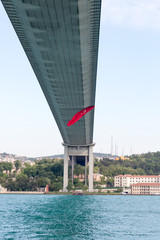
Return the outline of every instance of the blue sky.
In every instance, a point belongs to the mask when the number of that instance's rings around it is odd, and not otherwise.
[[[158,0],[103,0],[102,9],[101,27],[98,68],[94,132],[95,152],[104,152],[110,153],[111,149],[111,136],[113,136],[113,143],[117,145],[119,154],[130,154],[132,149],[132,153],[139,153],[151,151],[160,151],[160,113],[159,109],[160,97],[159,91],[160,87],[160,4]],[[19,155],[36,156],[57,154],[63,152],[62,139],[53,117],[29,63],[5,12],[0,3],[0,66],[0,127],[0,152],[5,152],[14,153]]]

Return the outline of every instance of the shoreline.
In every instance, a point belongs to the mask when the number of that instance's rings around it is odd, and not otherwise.
[[[69,195],[76,196],[80,194],[74,195],[73,193],[61,192],[48,192],[50,193],[41,192],[21,191],[10,191],[8,192],[0,192],[0,196],[2,193],[3,195],[6,194],[10,195],[8,194],[25,195]],[[148,194],[129,194],[113,193],[83,193],[82,195],[81,193],[81,197],[83,195],[99,195],[108,196],[106,195],[112,196],[110,195],[114,196],[118,196],[116,195],[121,196],[160,196],[160,195]]]
[[[74,195],[73,193],[53,192],[46,193],[44,192],[31,192],[23,191],[25,192],[18,191],[20,192],[16,191],[17,192],[12,191],[14,192],[3,192],[3,193],[1,192],[0,194],[24,194],[28,195],[26,194],[31,195]],[[120,194],[116,194],[118,193],[114,194],[98,193],[85,193],[81,194],[81,195],[122,195]],[[76,195],[80,195],[80,194],[74,194]]]

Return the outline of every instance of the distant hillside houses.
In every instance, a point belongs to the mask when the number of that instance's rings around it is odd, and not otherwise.
[[[103,176],[105,175],[98,173],[94,173],[93,176],[94,181],[97,182],[101,182],[102,178],[104,177],[104,180],[108,180],[106,179],[108,178]],[[74,179],[79,179],[80,181],[84,181],[85,177],[85,175],[84,174],[80,174],[78,175],[74,175]],[[89,176],[88,177],[89,179]]]
[[[18,160],[22,162],[22,163],[25,162],[26,162],[32,165],[32,163],[33,165],[35,160],[34,158],[30,158],[23,156],[19,156],[14,154],[10,154],[3,152],[5,153],[0,153],[0,162],[9,162],[13,163]]]

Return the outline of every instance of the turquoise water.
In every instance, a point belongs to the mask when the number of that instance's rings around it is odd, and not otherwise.
[[[18,239],[33,239],[37,240],[60,239],[75,240],[80,239],[93,240],[100,239],[113,240],[160,240],[160,196],[87,196],[43,195],[0,195],[0,240],[9,239],[7,240]]]

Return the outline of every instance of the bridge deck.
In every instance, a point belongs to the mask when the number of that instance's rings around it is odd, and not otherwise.
[[[94,109],[72,126],[68,127],[67,122],[71,119],[74,114],[84,108],[95,104],[95,100],[96,78],[100,19],[101,0],[47,0],[43,1],[39,0],[1,0],[25,51],[31,64],[54,116],[62,136],[64,142],[73,145],[85,145],[93,142],[93,133]]]

